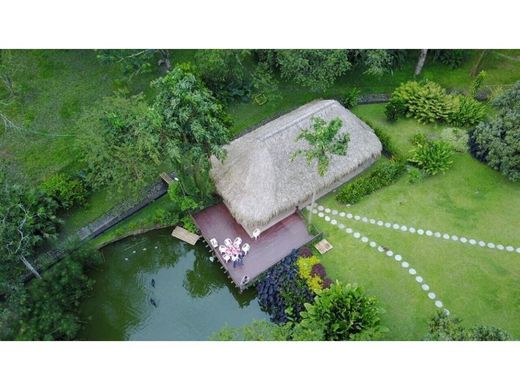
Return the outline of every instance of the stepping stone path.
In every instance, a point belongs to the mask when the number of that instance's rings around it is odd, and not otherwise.
[[[358,239],[364,243],[369,243],[370,247],[375,249],[381,253],[385,253],[388,257],[393,259],[401,264],[401,267],[407,270],[409,275],[414,276],[415,280],[421,286],[422,290],[426,292],[429,299],[433,300],[437,297],[435,293],[429,291],[430,289],[429,285],[425,283],[423,277],[419,276],[416,276],[417,272],[414,268],[409,268],[410,266],[407,261],[402,261],[403,257],[399,254],[395,254],[392,250],[386,249],[382,246],[377,244],[375,241],[371,241],[367,236],[363,236],[358,232],[353,232],[353,229],[342,224],[337,225],[336,220],[332,220],[321,212],[317,215],[333,225],[336,225],[342,230],[344,229],[347,234],[351,234],[354,238]],[[397,230],[407,231],[416,230],[413,228],[409,228],[395,224],[386,223],[385,226],[389,228],[393,228]],[[434,303],[437,308],[442,308],[443,304],[440,300],[436,300]],[[381,226],[383,225],[383,221],[377,221],[377,225]],[[416,231],[421,234],[425,234],[421,228]],[[347,218],[351,219],[353,214],[346,214]],[[354,219],[361,220],[361,216],[354,216]],[[449,310],[445,309],[443,310],[448,315],[450,314]],[[427,231],[426,235],[431,235],[432,231]],[[370,223],[376,224],[376,220],[366,220],[369,221],[375,221]],[[317,211],[314,208],[312,212]]]
[[[481,240],[469,239],[465,237],[459,237],[456,235],[451,235],[447,233],[433,232],[430,230],[426,230],[419,228],[409,227],[395,223],[385,222],[381,220],[377,220],[364,216],[354,215],[351,213],[347,213],[346,217],[354,220],[377,225],[414,234],[415,233],[422,236],[425,235],[429,237],[441,238],[469,245],[477,246],[484,248],[492,249],[520,254],[520,247],[514,247],[510,245],[506,246],[490,242],[486,242]],[[325,208],[319,204],[317,207],[318,210],[323,210],[327,213],[331,213],[334,215],[345,216],[345,213],[334,209]],[[318,213],[319,217],[323,217],[323,213]],[[311,212],[316,213],[316,207]],[[326,221],[330,220],[325,217]]]

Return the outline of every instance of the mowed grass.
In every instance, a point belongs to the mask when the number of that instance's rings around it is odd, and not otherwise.
[[[405,176],[396,183],[372,194],[351,207],[339,204],[333,192],[318,202],[323,206],[410,227],[427,229],[497,244],[520,246],[520,183],[511,183],[500,174],[474,159],[468,154],[457,154],[452,169],[445,174],[427,179],[417,184],[410,184]],[[467,326],[482,324],[497,326],[507,330],[516,338],[520,338],[520,295],[517,290],[520,276],[520,254],[501,251],[397,231],[345,218],[336,218],[341,222],[398,254],[414,268],[453,315],[460,317]],[[427,322],[435,313],[436,307],[412,276],[395,261],[314,215],[313,221],[335,248],[323,256],[323,261],[332,277],[364,286],[369,294],[376,296],[386,311],[382,321],[390,330],[386,337],[392,340],[420,340],[427,331]],[[404,153],[411,147],[407,138],[419,129],[434,134],[439,131],[438,127],[421,126],[410,120],[400,120],[392,125],[385,122],[382,104],[356,107],[356,114],[386,129]]]

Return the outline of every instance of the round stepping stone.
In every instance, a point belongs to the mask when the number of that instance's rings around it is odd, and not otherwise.
[[[399,224],[393,224],[393,229],[397,230],[401,227],[400,226]]]
[[[318,212],[318,210],[317,209],[313,209],[312,212],[312,213],[317,214]]]
[[[345,225],[343,224],[339,224],[338,226],[342,231],[345,227]]]
[[[380,246],[377,248],[380,253],[381,251],[381,253],[385,251],[383,247],[381,246]]]
[[[428,236],[432,236],[433,234],[434,233],[430,230],[426,230],[425,234]]]
[[[400,261],[402,260],[402,256],[398,254],[395,255],[395,259],[396,261]]]
[[[334,218],[332,221],[331,219],[331,224],[334,225],[338,224],[337,223],[337,222]]]
[[[418,276],[415,278],[418,283],[422,283],[423,282],[423,278],[420,276]]]
[[[445,239],[449,239],[451,237],[449,235],[445,233],[445,235],[444,233],[442,237]]]
[[[417,232],[419,235],[423,235],[424,234],[424,230],[420,229],[418,229]]]
[[[408,271],[410,275],[415,275],[417,273],[415,269],[411,268],[408,270]]]
[[[409,263],[407,262],[402,262],[401,265],[403,268],[407,268],[409,267]]]
[[[520,254],[520,247],[518,247],[517,249],[516,247],[516,252]]]
[[[324,213],[323,212],[319,212],[318,215],[319,217],[323,218],[324,217]]]
[[[375,248],[377,246],[376,242],[372,241],[371,241],[369,245],[373,248]]]
[[[346,207],[350,207],[352,205],[350,204],[346,204]]]
[[[463,237],[461,237],[460,240],[462,243],[467,243],[467,238]]]
[[[127,261],[130,259],[127,257],[126,256],[124,260]]]
[[[422,284],[422,286],[421,286],[424,291],[428,291],[429,290],[429,286],[426,284]]]
[[[439,308],[442,308],[443,307],[443,303],[439,300],[435,301],[435,306]]]
[[[346,228],[346,232],[349,234],[350,234],[354,231],[350,228]]]
[[[479,246],[481,247],[485,247],[486,245],[487,244],[483,241],[479,241]]]
[[[495,248],[495,244],[493,243],[488,243],[487,246],[488,248],[493,249]]]
[[[414,232],[415,234],[416,230],[414,227],[410,227],[408,230],[409,232],[413,234]]]
[[[495,247],[499,250],[504,250],[504,246],[500,244],[499,244]]]
[[[370,224],[375,224],[376,220],[375,222],[375,219],[371,219],[369,220]]]
[[[134,254],[137,252],[134,250],[131,252]]]
[[[146,248],[141,249],[144,251],[145,251],[148,249]]]
[[[402,226],[401,226],[400,230],[404,232],[406,232],[408,230],[406,226],[404,225]]]
[[[326,208],[325,211],[326,213],[330,213],[331,212],[330,208]]]
[[[346,218],[352,219],[353,215],[350,213],[349,212],[346,216],[348,217]]]
[[[321,205],[319,205],[318,208],[318,210],[323,211],[324,209],[325,208]]]
[[[390,250],[389,250],[386,252],[387,256],[391,257],[395,254]]]
[[[158,249],[158,246],[156,246],[153,248]]]
[[[390,228],[391,226],[392,225],[388,222],[387,221],[384,225],[385,227]]]
[[[306,205],[306,209],[309,211],[312,211],[312,207],[313,206],[309,205],[307,207]]]
[[[356,238],[360,238],[361,234],[358,232],[356,232],[352,235]]]
[[[436,238],[441,238],[441,236],[442,236],[440,232],[435,232],[434,235]]]
[[[444,309],[444,313],[448,316],[450,315],[450,311],[448,309]]]
[[[366,243],[370,240],[368,238],[364,236],[364,237],[361,238],[361,241],[364,243]]]
[[[339,213],[340,217],[345,217],[345,212],[341,212]]]
[[[363,217],[362,220],[362,222],[367,223],[368,222],[368,218],[367,217]]]
[[[380,220],[378,221],[377,222],[378,227],[379,226],[383,226],[384,224],[384,222]]]
[[[436,294],[432,292],[429,292],[428,295],[429,298],[433,300],[434,299],[436,298]]]
[[[508,252],[513,252],[514,248],[511,246],[507,246],[506,249]]]
[[[336,210],[332,210],[332,214],[335,215],[339,214],[338,213],[338,211]]]
[[[454,235],[452,235],[451,238],[451,240],[456,241],[458,241],[458,236]]]
[[[469,242],[471,245],[475,245],[476,244],[476,240],[472,239],[469,239]]]
[[[325,221],[328,221],[326,222],[330,221],[330,217],[329,216],[325,216]]]
[[[362,218],[358,215],[355,215],[354,218],[354,219],[358,221]]]

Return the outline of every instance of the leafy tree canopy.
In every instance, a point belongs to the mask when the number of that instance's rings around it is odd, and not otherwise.
[[[131,79],[139,74],[151,72],[156,64],[163,68],[166,71],[171,68],[169,51],[164,49],[137,49],[133,50],[123,49],[104,49],[97,51],[97,59],[103,63],[117,64],[128,79]]]

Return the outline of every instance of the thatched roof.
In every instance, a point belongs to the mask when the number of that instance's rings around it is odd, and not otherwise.
[[[334,100],[322,100],[312,102],[276,119],[233,141],[226,147],[228,155],[223,164],[212,157],[212,175],[218,192],[237,221],[247,229],[265,226],[277,216],[311,199],[314,190],[317,194],[346,177],[368,161],[376,159],[380,155],[382,148],[380,141],[369,127],[352,113]],[[338,116],[344,123],[340,133],[349,132],[350,140],[346,156],[332,156],[327,174],[323,178],[318,174],[315,161],[309,166],[303,156],[297,157],[292,163],[290,159],[292,151],[309,147],[305,140],[295,141],[301,129],[310,128],[312,116],[319,116],[328,121]]]

